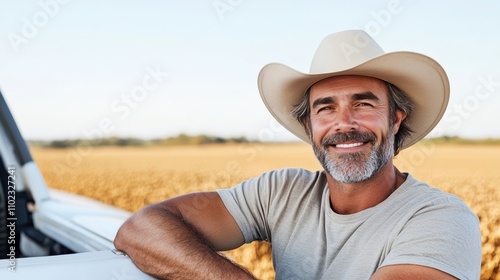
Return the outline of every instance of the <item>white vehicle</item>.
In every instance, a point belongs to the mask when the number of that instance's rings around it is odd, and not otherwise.
[[[119,227],[132,213],[83,197],[59,191],[52,190],[47,187],[37,165],[32,158],[26,143],[21,134],[3,97],[0,92],[0,259],[0,279],[91,279],[95,280],[104,279],[153,279],[138,269],[126,255],[114,249],[113,240]]]

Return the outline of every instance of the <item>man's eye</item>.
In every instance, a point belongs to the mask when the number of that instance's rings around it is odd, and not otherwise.
[[[317,110],[317,113],[323,112],[327,111],[332,110],[332,107],[328,106],[324,106],[326,107],[322,107]]]
[[[373,105],[369,103],[365,102],[361,102],[356,105],[359,107],[364,107],[366,106],[373,107]]]

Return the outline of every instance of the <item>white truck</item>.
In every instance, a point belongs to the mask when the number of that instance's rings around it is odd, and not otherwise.
[[[0,279],[89,279],[96,280],[105,279],[109,280],[136,279],[153,279],[138,269],[127,256],[113,247],[113,240],[120,225],[129,217],[131,213],[84,197],[55,190],[48,188],[37,165],[33,160],[28,147],[19,130],[5,100],[0,91],[0,260]]]

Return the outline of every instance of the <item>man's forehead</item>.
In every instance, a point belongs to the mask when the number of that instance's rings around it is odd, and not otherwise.
[[[386,95],[387,91],[387,86],[385,82],[379,79],[370,77],[360,76],[337,76],[324,79],[314,84],[310,89],[310,98],[314,98],[315,95],[330,94],[348,95],[363,92],[372,92],[378,95]]]

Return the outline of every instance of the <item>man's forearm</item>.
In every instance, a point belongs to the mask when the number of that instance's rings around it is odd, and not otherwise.
[[[125,252],[142,271],[161,279],[254,279],[249,273],[226,258],[217,253],[201,234],[175,214],[161,206],[153,205],[142,210],[129,219],[120,229],[115,240],[116,248]]]

